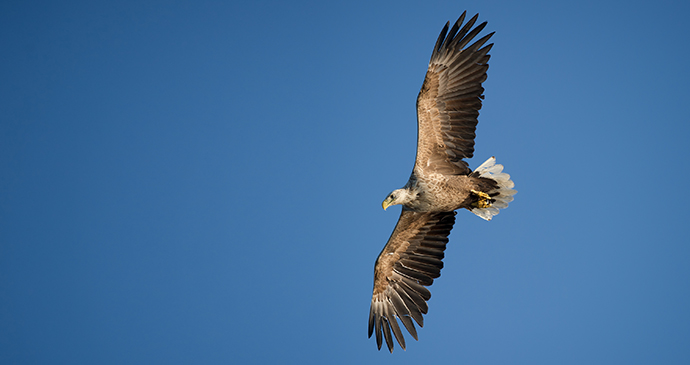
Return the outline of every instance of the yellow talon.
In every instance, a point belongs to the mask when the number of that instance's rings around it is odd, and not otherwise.
[[[479,197],[479,199],[476,203],[472,203],[472,205],[478,208],[487,208],[491,206],[491,197],[486,193],[480,191],[472,190],[471,191],[471,192]]]

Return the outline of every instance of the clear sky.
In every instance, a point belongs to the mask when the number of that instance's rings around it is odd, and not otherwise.
[[[151,1],[70,2],[3,1],[0,10],[0,364],[272,364],[451,363],[468,364],[690,364],[690,238],[688,204],[690,113],[690,4],[682,1],[424,1],[155,2]],[[516,200],[490,223],[462,210],[451,235],[441,276],[431,288],[430,310],[417,342],[408,337],[407,351],[377,352],[374,340],[366,337],[374,261],[395,225],[400,207],[382,211],[381,200],[408,180],[415,154],[416,130],[415,102],[435,39],[446,21],[457,19],[464,9],[490,23],[484,32],[496,31],[472,168],[494,155],[516,182]]]

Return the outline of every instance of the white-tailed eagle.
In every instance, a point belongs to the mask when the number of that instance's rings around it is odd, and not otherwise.
[[[374,273],[374,283],[368,327],[369,338],[374,332],[379,350],[384,338],[390,352],[394,348],[393,335],[404,350],[405,340],[397,320],[401,322],[413,338],[418,339],[414,322],[421,327],[428,308],[427,303],[431,295],[427,288],[440,276],[446,244],[455,220],[455,210],[464,208],[489,221],[502,208],[506,208],[516,192],[508,174],[502,172],[503,166],[496,163],[493,156],[472,172],[463,159],[473,157],[475,132],[484,92],[482,84],[487,78],[489,51],[494,44],[485,45],[493,32],[469,44],[487,26],[485,21],[473,28],[478,14],[463,25],[466,13],[463,13],[451,29],[448,22],[441,32],[433,49],[427,72],[417,100],[418,135],[416,159],[411,177],[405,186],[390,193],[382,203],[384,209],[392,205],[402,204],[402,213],[392,234],[376,261]]]

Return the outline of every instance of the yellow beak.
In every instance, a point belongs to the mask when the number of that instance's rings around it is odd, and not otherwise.
[[[389,206],[390,206],[392,202],[390,198],[388,198],[382,202],[382,206],[385,211]]]

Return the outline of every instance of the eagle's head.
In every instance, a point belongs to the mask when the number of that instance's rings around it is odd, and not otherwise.
[[[390,193],[382,203],[383,210],[386,210],[389,206],[394,205],[404,205],[410,202],[415,199],[417,194],[411,193],[413,192],[405,188],[397,189]]]

